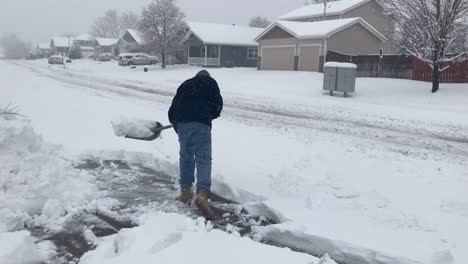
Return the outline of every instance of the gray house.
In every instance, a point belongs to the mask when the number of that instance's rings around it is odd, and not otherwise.
[[[115,46],[115,52],[117,55],[122,53],[139,52],[143,52],[144,48],[144,40],[142,35],[139,31],[132,29],[127,29],[123,36],[120,38]]]
[[[313,22],[277,21],[264,30],[256,39],[258,42],[260,51],[258,68],[262,70],[287,70],[314,71],[318,72],[320,68],[320,60],[321,56],[326,56],[328,50],[332,50],[340,53],[357,55],[378,54],[387,40],[384,35],[361,18],[350,18]]]
[[[115,54],[115,47],[119,39],[111,38],[96,38],[95,42],[94,43],[95,54],[99,54],[108,53],[115,55],[119,55],[117,54]]]
[[[326,6],[325,20],[330,20],[350,18],[360,17],[375,28],[384,35],[387,39],[392,40],[393,38],[395,28],[395,24],[392,18],[385,13],[383,7],[378,0],[339,0],[341,1],[328,2]],[[318,4],[311,4],[292,11],[277,18],[281,20],[303,22],[307,22],[324,21],[324,3]],[[394,46],[392,41],[388,41],[382,46],[384,54],[394,54],[397,48]]]
[[[256,67],[258,54],[258,45],[254,39],[257,36],[264,30],[262,29],[242,26],[215,24],[208,23],[188,22],[189,30],[182,44],[187,47],[188,61],[189,65],[196,65],[212,67]]]

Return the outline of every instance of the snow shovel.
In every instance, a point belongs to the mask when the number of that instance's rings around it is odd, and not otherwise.
[[[153,135],[146,137],[141,137],[128,135],[124,135],[124,138],[134,139],[135,140],[152,141],[160,137],[162,131],[172,128],[173,128],[173,125],[162,126],[164,125],[160,124],[162,123],[156,122],[157,126],[153,128],[150,128],[150,129],[153,133]]]
[[[155,121],[143,120],[135,119],[131,120],[127,119],[123,119],[121,120],[112,122],[113,129],[116,136],[137,140],[152,141],[160,137],[162,131],[173,128],[173,125],[164,126],[160,123]]]

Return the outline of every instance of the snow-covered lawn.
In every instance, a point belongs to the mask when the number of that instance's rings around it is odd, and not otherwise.
[[[355,263],[410,263],[411,259],[419,263],[450,263],[450,259],[459,264],[468,262],[468,254],[465,249],[468,244],[468,184],[468,84],[443,85],[439,94],[430,94],[430,84],[403,80],[377,79],[358,79],[357,92],[352,98],[328,97],[321,92],[322,74],[296,72],[258,72],[253,69],[210,69],[220,85],[227,106],[221,120],[215,121],[213,130],[214,164],[214,191],[240,202],[252,213],[265,214],[279,221],[278,225],[256,229],[258,236],[319,255],[327,252],[337,260]],[[32,119],[32,125],[47,141],[63,145],[68,155],[112,150],[152,153],[154,165],[164,169],[172,176],[177,177],[178,144],[176,135],[171,131],[165,132],[162,139],[150,143],[127,140],[113,136],[111,121],[124,116],[167,122],[167,110],[172,95],[182,81],[194,75],[200,68],[177,66],[164,71],[152,67],[150,72],[118,66],[114,63],[97,63],[89,61],[76,61],[64,68],[47,66],[44,61],[18,62],[16,66],[0,61],[0,106],[9,102],[17,103],[21,112]],[[150,223],[108,239],[96,251],[88,254],[86,263],[99,263],[100,257],[123,238],[125,255],[138,254],[136,245],[151,240],[157,248],[164,248],[155,255],[162,258],[176,248],[185,248],[193,240],[221,241],[229,245],[231,238],[209,240],[221,234],[190,233],[181,237],[176,229],[165,241],[140,236],[154,229]],[[162,215],[146,223],[171,221],[171,216]],[[187,234],[194,224],[188,224],[182,233]],[[250,242],[233,242],[248,247]],[[277,250],[278,260],[285,253]],[[297,254],[298,264],[304,256]]]

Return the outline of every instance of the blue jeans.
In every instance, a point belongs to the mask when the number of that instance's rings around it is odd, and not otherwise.
[[[190,122],[186,123],[176,123],[180,146],[180,185],[182,190],[192,187],[195,179],[195,169],[196,167],[197,179],[197,191],[203,191],[210,195],[211,181],[212,159],[211,131],[211,127],[205,124],[196,122]]]

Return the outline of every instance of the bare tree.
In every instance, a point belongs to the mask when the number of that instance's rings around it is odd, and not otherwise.
[[[138,17],[135,13],[131,12],[123,13],[120,16],[116,10],[110,9],[102,17],[98,17],[93,23],[91,27],[90,34],[95,37],[119,38],[127,29],[135,29],[138,25]]]
[[[121,34],[125,32],[125,30],[130,29],[137,29],[139,24],[139,19],[138,15],[133,12],[129,11],[130,12],[123,13],[120,15],[119,20],[121,30]]]
[[[394,17],[397,25],[396,34],[397,43],[403,50],[412,55],[429,64],[433,70],[433,78],[432,93],[439,91],[440,81],[440,73],[447,69],[451,63],[464,60],[468,53],[466,51],[466,36],[467,32],[466,28],[463,24],[463,18],[468,12],[468,0],[391,0],[384,3],[389,14]]]
[[[109,9],[103,16],[96,19],[91,27],[90,34],[95,37],[101,37],[118,38],[121,30],[119,20],[119,16],[117,10]]]
[[[266,17],[259,16],[255,16],[250,19],[249,24],[250,27],[262,28],[266,28],[272,22]]]
[[[24,41],[15,34],[13,33],[4,33],[0,38],[0,46],[1,46],[3,50],[3,54],[6,59],[24,59],[28,54],[31,50],[32,48],[31,44]]]
[[[180,47],[180,43],[184,36],[188,27],[185,21],[185,15],[177,5],[177,0],[155,0],[142,10],[142,17],[139,26],[140,31],[143,35],[144,40],[150,47],[150,48],[155,50],[161,54],[161,62],[162,68],[166,68],[166,53],[171,49]]]

